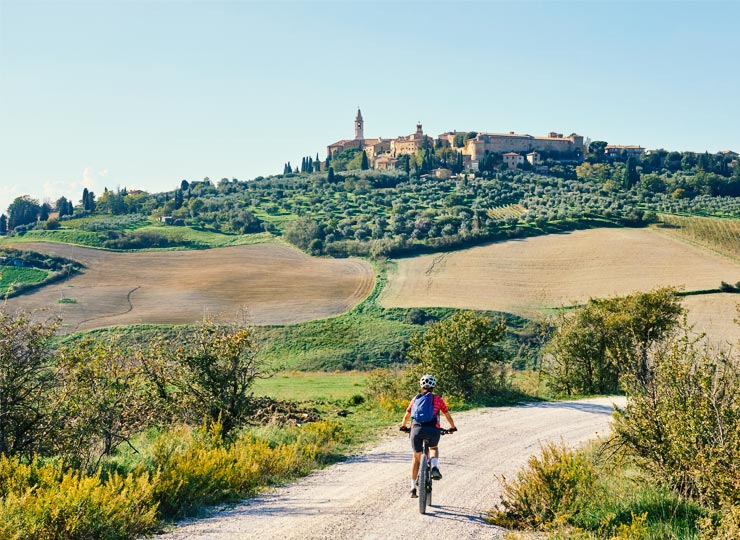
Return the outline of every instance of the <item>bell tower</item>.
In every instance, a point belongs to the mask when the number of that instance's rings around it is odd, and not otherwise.
[[[357,114],[355,120],[355,140],[364,140],[364,124],[360,109],[358,108]]]

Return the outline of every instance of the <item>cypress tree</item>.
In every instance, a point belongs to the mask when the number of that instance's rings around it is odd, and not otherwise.
[[[333,183],[335,179],[335,177],[333,167],[329,167],[328,171],[327,180],[328,183]]]
[[[84,188],[83,190],[81,204],[82,202],[83,209],[88,212],[88,194],[89,192],[87,188]]]
[[[5,214],[1,214],[3,215],[0,215],[0,235],[3,235],[7,234],[7,217]]]
[[[39,217],[40,221],[47,221],[49,218],[49,214],[51,210],[51,207],[47,204],[49,203],[43,203],[40,208],[40,210]]]
[[[636,168],[636,164],[634,158],[629,157],[626,163],[624,177],[623,182],[625,189],[629,189],[638,183],[640,179],[640,176]]]
[[[365,151],[363,149],[362,153],[361,164],[360,168],[362,169],[360,170],[366,170],[370,167],[369,166],[367,155]]]

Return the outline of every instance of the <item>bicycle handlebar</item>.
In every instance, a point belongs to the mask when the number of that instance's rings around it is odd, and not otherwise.
[[[444,435],[451,434],[457,431],[457,427],[448,429],[441,428],[441,435]],[[410,427],[406,426],[399,426],[399,431],[407,433],[410,433],[411,429]]]

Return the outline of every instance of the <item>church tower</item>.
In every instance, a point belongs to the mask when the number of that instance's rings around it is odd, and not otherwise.
[[[364,140],[364,124],[362,116],[359,107],[357,113],[355,120],[355,140]]]

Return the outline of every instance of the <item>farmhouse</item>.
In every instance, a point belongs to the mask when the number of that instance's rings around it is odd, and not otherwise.
[[[631,157],[638,157],[645,152],[645,148],[638,145],[612,145],[610,144],[605,147],[605,152],[608,157],[618,157],[622,156]]]

